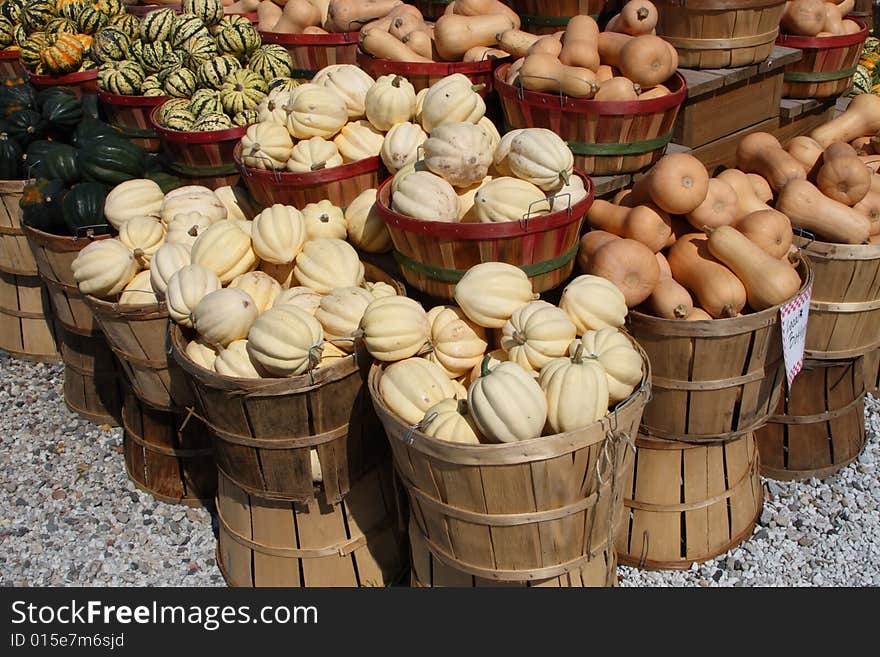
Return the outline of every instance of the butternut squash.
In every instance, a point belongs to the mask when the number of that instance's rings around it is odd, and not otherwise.
[[[668,95],[672,92],[665,86],[661,84],[639,94],[638,99],[641,100],[646,100],[663,97]]]
[[[760,200],[755,193],[747,174],[737,169],[726,169],[717,175],[718,179],[728,183],[735,190],[737,197],[737,205],[738,209],[736,218],[739,219],[753,212],[764,210],[772,209],[770,206]]]
[[[275,31],[275,27],[283,14],[283,8],[273,2],[261,2],[257,9],[258,27],[260,31],[270,32]]]
[[[656,253],[666,246],[672,233],[668,216],[664,216],[647,206],[637,206],[632,208],[616,205],[603,200],[595,200],[587,214],[587,220],[591,227],[626,238],[632,239],[640,242]]]
[[[851,207],[861,201],[870,189],[872,173],[858,157],[854,148],[845,142],[832,144],[826,148],[823,154],[823,163],[816,177],[816,185],[825,195],[834,200]]]
[[[869,191],[880,192],[880,176],[875,173],[871,177],[871,187]]]
[[[598,89],[594,72],[588,69],[576,67],[570,67],[563,64],[555,57],[544,54],[535,54],[526,56],[518,74],[518,79],[523,88],[534,91],[560,93],[579,98],[592,98]]]
[[[871,137],[866,136],[857,138],[851,141],[850,144],[859,156],[876,154],[874,152],[874,145]]]
[[[631,193],[631,189],[622,189],[615,193],[614,197],[612,199],[612,203],[616,205],[625,205],[624,201]]]
[[[773,189],[778,192],[789,180],[803,180],[807,177],[804,168],[800,162],[782,148],[777,138],[767,132],[756,132],[743,137],[738,144],[736,152],[736,160],[737,168],[745,172],[757,173],[766,179]]]
[[[597,42],[597,47],[602,63],[620,69],[619,64],[623,47],[635,38],[625,34],[605,31],[599,34]]]
[[[805,135],[801,135],[794,138],[786,145],[785,150],[797,160],[801,164],[804,169],[808,179],[814,180],[819,168],[822,164],[822,158],[823,148],[813,139]]]
[[[560,61],[565,65],[582,67],[597,71],[600,65],[600,61],[597,44],[598,44],[599,29],[597,23],[588,15],[579,15],[571,18],[565,30],[562,42],[562,48],[559,55]]]
[[[467,62],[475,62],[491,60],[502,59],[509,57],[508,53],[500,49],[482,46],[478,46],[471,49],[464,54],[462,61]]]
[[[730,225],[736,220],[738,213],[738,201],[736,191],[725,181],[717,178],[709,179],[707,196],[703,202],[692,211],[686,214],[686,219],[691,225],[700,230],[707,226],[713,228],[724,225]]]
[[[623,75],[629,78],[644,89],[651,88],[668,80],[675,72],[677,65],[677,56],[673,56],[674,50],[669,43],[659,37],[651,35],[642,35],[634,37],[623,45],[620,51],[617,63],[607,62],[618,67]]]
[[[308,26],[303,29],[302,34],[324,35],[328,34],[330,33],[320,27],[316,26]]]
[[[704,310],[698,307],[694,307],[692,311],[685,321],[701,321],[712,320],[715,319]]]
[[[748,173],[747,176],[757,198],[761,201],[768,204],[773,201],[774,196],[773,191],[768,182],[760,175],[753,173]]]
[[[705,200],[708,193],[709,177],[704,165],[693,156],[685,153],[668,154],[660,159],[648,173],[634,184],[630,201],[634,205],[650,201],[671,214],[686,214],[693,211]]]
[[[658,11],[654,4],[647,0],[630,0],[621,9],[612,26],[611,21],[606,29],[617,32],[621,32],[633,36],[651,34],[655,30],[658,19]]]
[[[787,34],[806,36],[816,36],[822,31],[826,21],[825,0],[791,0],[786,6],[780,21],[781,31]]]
[[[722,226],[708,231],[708,243],[709,251],[735,274],[746,288],[748,305],[753,309],[759,311],[780,305],[798,293],[801,281],[797,271],[777,258],[768,254],[736,229],[730,226]]]
[[[417,53],[387,32],[380,29],[363,29],[359,35],[359,45],[362,50],[377,58],[401,62],[433,63],[433,60]]]
[[[541,37],[530,46],[526,55],[537,54],[547,54],[559,59],[562,51],[563,46],[561,40],[554,35],[546,35]]]
[[[435,25],[434,35],[436,49],[441,58],[446,61],[460,61],[465,52],[475,46],[493,46],[497,44],[497,35],[507,30],[520,27],[507,14],[490,14],[492,15],[474,16],[446,15],[439,18]]]
[[[614,70],[609,65],[602,64],[596,71],[597,82],[601,84],[601,83],[614,77]]]
[[[778,259],[783,257],[788,253],[792,243],[793,235],[790,221],[786,215],[774,209],[767,209],[753,212],[737,220],[733,226],[766,253]]]
[[[595,100],[604,101],[631,101],[638,100],[641,89],[626,77],[618,76],[599,84],[599,88],[594,97]]]
[[[456,0],[452,3],[451,12],[463,16],[479,16],[493,14],[502,14],[506,16],[515,23],[517,29],[521,26],[519,15],[508,6],[498,0]]]
[[[841,22],[842,34],[854,34],[860,32],[862,28],[858,23],[850,19],[846,19]]]
[[[832,2],[826,1],[825,4],[825,20],[823,24],[823,30],[836,35],[844,34],[843,20],[836,6]]]
[[[880,192],[872,189],[866,195],[860,202],[853,206],[853,209],[868,218],[871,224],[870,233],[872,236],[880,233]]]
[[[775,208],[787,215],[793,226],[809,231],[819,239],[830,242],[849,244],[860,244],[866,242],[870,234],[870,222],[867,217],[847,206],[827,197],[808,180],[793,180],[781,190]]]
[[[577,258],[577,263],[580,271],[585,272],[590,268],[591,259],[598,250],[607,243],[621,239],[619,236],[600,230],[591,230],[584,234],[579,243]]]
[[[330,0],[327,17],[323,27],[330,32],[346,32],[357,31],[366,23],[374,19],[386,16],[397,6],[403,4],[400,0]]]
[[[813,130],[810,135],[823,149],[835,142],[850,142],[858,137],[880,134],[880,97],[869,93],[855,96],[845,111],[839,116]]]
[[[390,11],[387,17],[392,19],[388,30],[390,34],[401,40],[407,35],[414,31],[419,30],[427,32],[428,28],[421,13],[416,7],[406,4],[401,4]]]
[[[690,234],[682,237],[672,246],[667,257],[674,279],[691,292],[696,298],[701,308],[714,318],[734,318],[745,306],[747,298],[746,290],[739,278],[712,255],[708,247],[708,238],[703,234]]]
[[[497,45],[502,50],[517,58],[524,57],[528,50],[540,37],[518,29],[508,29],[496,35]]]
[[[623,293],[628,307],[633,307],[645,301],[652,293],[659,279],[659,266],[653,252],[643,244],[634,240],[623,238],[618,240],[608,241],[597,250],[589,260],[586,273],[602,277],[611,282]]]
[[[673,278],[668,262],[661,253],[656,253],[656,257],[659,267],[660,277],[652,293],[646,303],[647,308],[656,316],[668,319],[686,319],[694,310],[693,301],[689,292]]]
[[[427,59],[433,59],[433,42],[429,33],[424,30],[415,30],[401,37],[401,42],[417,54]],[[474,57],[473,50],[465,54],[463,61],[480,61],[475,59],[467,60],[468,53],[471,53]]]
[[[280,33],[301,34],[306,26],[316,26],[321,24],[321,17],[320,10],[307,0],[289,0],[284,6],[280,17],[275,24],[271,31]]]

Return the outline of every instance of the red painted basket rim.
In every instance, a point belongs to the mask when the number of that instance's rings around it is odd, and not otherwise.
[[[484,74],[491,73],[494,67],[499,66],[510,57],[499,59],[489,59],[476,62],[434,62],[430,63],[414,62],[400,62],[374,57],[358,48],[357,57],[358,64],[369,66],[372,70],[384,73],[395,73],[403,75],[449,76],[456,73],[467,75],[472,74]]]
[[[273,171],[255,168],[247,166],[241,161],[241,143],[234,147],[233,156],[235,163],[245,178],[253,177],[278,186],[306,187],[318,184],[334,182],[348,178],[379,170],[381,166],[381,160],[379,156],[371,157],[345,164],[316,171],[304,173],[285,171]]]
[[[420,220],[402,215],[391,210],[383,196],[387,196],[394,178],[390,178],[380,184],[377,194],[376,208],[383,221],[390,226],[405,232],[441,238],[451,238],[465,240],[486,240],[524,236],[538,232],[545,232],[571,223],[584,216],[594,200],[594,187],[591,179],[583,170],[575,168],[575,173],[584,180],[588,195],[569,209],[527,220],[495,223],[452,223]]]
[[[248,126],[239,126],[234,128],[203,132],[185,132],[167,129],[159,124],[155,116],[162,105],[158,105],[149,113],[149,120],[151,125],[157,132],[161,139],[171,142],[195,144],[213,143],[240,139],[246,132]]]
[[[109,93],[98,89],[97,94],[100,101],[108,105],[134,107],[155,107],[162,104],[167,100],[167,96],[122,95]]]
[[[680,85],[676,90],[670,89],[671,93],[664,97],[632,101],[598,101],[590,99],[581,99],[555,94],[525,90],[507,83],[505,77],[510,64],[504,64],[495,71],[495,88],[501,96],[514,101],[549,109],[557,108],[562,111],[579,112],[588,114],[611,115],[624,115],[653,113],[667,110],[680,105],[684,101],[687,91],[687,84],[683,76],[677,71],[666,83],[666,87],[675,86],[668,84],[672,79]]]
[[[270,43],[282,45],[303,46],[333,46],[352,45],[358,42],[358,31],[350,32],[323,34],[293,34],[258,31],[264,43]]]
[[[791,35],[780,33],[776,40],[776,44],[783,46],[797,48],[827,49],[855,45],[866,40],[869,30],[866,22],[857,17],[849,16],[847,18],[854,21],[863,27],[858,33],[820,37],[809,37],[805,36]]]
[[[11,60],[19,58],[19,49],[5,48],[7,49],[0,50],[0,60]]]
[[[90,69],[92,70],[80,71],[62,76],[58,76],[40,75],[27,71],[28,78],[33,84],[45,86],[50,85],[61,85],[85,82],[96,80],[98,76],[98,69]]]

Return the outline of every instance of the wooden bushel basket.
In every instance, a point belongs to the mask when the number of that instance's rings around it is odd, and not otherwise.
[[[657,4],[659,17],[656,29],[657,33],[677,49],[680,68],[731,68],[747,66],[766,60],[769,56],[779,33],[779,25],[785,6],[785,0],[658,0]]]
[[[477,577],[448,566],[442,561],[433,556],[429,549],[425,539],[415,522],[411,520],[409,524],[409,534],[411,554],[411,573],[410,586],[416,588],[434,588],[445,587],[468,588],[491,587],[555,587],[564,588],[597,587],[618,586],[616,574],[616,552],[613,546],[607,546],[591,560],[582,566],[552,578],[520,582],[507,582]]]
[[[446,77],[457,73],[465,75],[476,85],[485,85],[479,92],[481,96],[485,97],[494,91],[494,72],[497,67],[508,61],[509,57],[501,59],[491,59],[475,62],[441,62],[427,63],[401,62],[376,58],[359,50],[357,54],[357,65],[374,78],[386,75],[401,75],[409,81],[417,92],[427,88]]]
[[[58,333],[61,356],[65,366],[64,375],[64,400],[69,409],[96,424],[119,426],[123,401],[122,392],[124,384],[122,375],[115,357],[100,334],[95,337],[89,337],[69,332],[59,326]]]
[[[399,214],[390,209],[391,178],[379,187],[376,208],[379,215],[387,225],[394,245],[393,253],[408,284],[437,299],[453,299],[455,285],[471,267],[482,262],[497,261],[520,266],[530,278],[535,292],[542,292],[559,286],[572,272],[584,218],[594,199],[593,182],[581,171],[575,173],[584,179],[587,197],[563,211],[514,222],[484,223],[449,223],[416,219]]]
[[[161,105],[151,111],[149,117],[150,124],[159,136],[161,154],[165,158],[168,169],[174,174],[192,185],[200,185],[213,189],[225,186],[237,186],[240,181],[239,171],[233,161],[233,151],[247,131],[247,126],[241,126],[228,129],[203,132],[185,132],[167,129],[159,124],[155,117]]]
[[[61,76],[56,76],[40,75],[29,72],[27,74],[30,82],[38,91],[48,87],[67,87],[75,94],[77,98],[81,98],[85,95],[95,95],[97,92],[97,85],[98,69],[90,69],[92,70],[80,71]]]
[[[387,174],[378,156],[367,158],[354,162],[306,173],[262,169],[246,166],[241,159],[241,145],[236,144],[233,154],[234,162],[246,187],[256,202],[263,207],[269,207],[277,203],[301,208],[308,204],[328,200],[338,207],[345,208],[364,190],[377,188]]]
[[[864,359],[863,368],[865,376],[865,386],[866,392],[871,394],[876,398],[880,389],[880,349],[875,349],[865,354]]]
[[[0,185],[0,271],[21,276],[34,276],[38,274],[37,268],[31,248],[21,227],[19,202],[26,182],[22,180],[1,180]]]
[[[872,24],[872,17],[873,13],[872,8],[872,0],[855,0],[855,5],[854,10],[850,12],[850,16],[862,18],[866,19],[866,23]]]
[[[747,434],[734,440],[714,445],[698,445],[650,439],[640,434],[636,441],[636,464],[631,478],[625,483],[626,530],[619,535],[617,545],[618,559],[621,564],[640,568],[687,570],[694,564],[709,560],[736,546],[750,536],[762,509],[763,493],[759,471],[759,456],[753,435]]]
[[[823,37],[809,37],[780,34],[776,41],[778,45],[802,50],[802,60],[785,66],[782,96],[788,98],[820,98],[835,97],[844,93],[850,88],[864,44],[869,32],[868,25],[861,19],[854,19],[862,26],[862,30],[853,34]]]
[[[404,570],[405,562],[402,532],[397,527],[397,507],[390,467],[386,464],[367,471],[354,483],[345,499],[331,502],[322,491],[305,503],[274,501],[251,495],[237,486],[220,471],[218,475],[217,513],[219,524],[217,563],[228,585],[234,587],[383,587],[394,583]]]
[[[39,276],[24,277],[0,271],[0,349],[18,358],[36,362],[55,363],[61,361],[57,348],[49,301]]]
[[[522,128],[545,128],[557,133],[567,142],[575,157],[575,166],[592,175],[607,175],[638,171],[653,164],[662,157],[672,137],[675,121],[686,94],[686,82],[678,72],[665,83],[672,93],[661,98],[630,101],[601,101],[573,98],[562,95],[530,91],[508,84],[505,80],[509,63],[495,69],[495,88],[500,97],[506,131]]]
[[[644,374],[641,386],[604,418],[581,430],[507,444],[463,445],[432,438],[404,422],[387,407],[378,388],[385,366],[374,365],[369,378],[370,395],[391,443],[396,470],[409,496],[411,515],[433,557],[454,570],[482,579],[510,582],[549,580],[583,568],[596,558],[606,562],[606,549],[613,546],[621,517],[623,484],[632,465],[630,449],[650,390],[650,364],[642,351]],[[611,585],[615,574],[609,567],[606,584]]]
[[[860,357],[844,361],[807,361],[793,383],[788,400],[781,399],[775,415],[769,418],[767,425],[756,433],[761,456],[761,475],[780,480],[821,479],[832,475],[857,459],[865,444],[864,407],[865,386],[864,359]]]
[[[156,107],[164,103],[167,99],[163,96],[132,96],[112,94],[99,90],[97,94],[98,100],[107,118],[108,123],[118,130],[131,141],[151,152],[158,152],[160,145],[158,134],[150,122],[149,114]]]
[[[123,306],[87,295],[86,300],[111,349],[116,355],[136,396],[157,410],[171,411],[188,407],[194,404],[187,377],[170,355],[168,341],[169,314],[165,302],[135,306],[127,305]]]
[[[185,414],[175,414],[151,408],[129,392],[126,396],[123,411],[123,435],[125,466],[129,477],[137,488],[166,503],[202,506],[212,502],[217,490],[217,473],[212,454],[211,436],[207,428],[195,417]]]
[[[19,53],[18,49],[12,49],[8,48],[0,51],[0,77],[11,78],[16,78],[24,76],[25,70],[19,59]]]
[[[328,66],[339,64],[356,64],[359,32],[355,31],[341,33],[319,34],[293,34],[266,32],[260,31],[263,44],[275,44],[283,46],[290,53],[295,68],[289,77],[300,80],[311,80],[318,71]]]
[[[809,257],[815,274],[806,336],[805,357],[812,359],[840,360],[860,356],[880,347],[880,245],[849,245],[812,241],[796,235],[793,242]]]
[[[687,322],[658,318],[633,310],[628,317],[628,330],[645,350],[652,364],[653,374],[652,385],[653,399],[644,410],[642,431],[652,437],[683,442],[721,442],[752,433],[764,423],[777,406],[785,379],[779,311],[776,307],[734,318]],[[805,257],[799,265],[803,291],[813,282],[813,272]]]
[[[582,14],[597,16],[604,6],[604,0],[506,0],[505,4],[509,5],[520,15],[523,30],[535,34],[551,34],[565,29],[571,17]]]

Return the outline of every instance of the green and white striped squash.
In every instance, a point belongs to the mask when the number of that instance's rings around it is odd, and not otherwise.
[[[85,34],[94,35],[101,29],[111,23],[109,17],[104,13],[90,6],[83,6],[75,20],[81,33]],[[123,30],[130,36],[134,36],[127,29]],[[121,28],[121,25],[114,25]]]
[[[74,35],[80,33],[77,24],[65,18],[60,18],[60,17],[51,20],[46,24],[44,30],[47,34],[54,35],[65,33]]]
[[[182,58],[180,54],[175,51],[168,42],[162,41],[141,43],[139,60],[147,72],[152,73],[157,73],[165,67],[171,64],[182,64]]]
[[[0,15],[15,24],[20,24],[24,4],[26,0],[5,0],[0,6]]]
[[[218,56],[217,46],[215,40],[209,36],[195,36],[188,40],[185,45],[183,51],[184,63],[192,72],[197,72],[202,64],[211,61]]]
[[[269,94],[270,96],[274,93],[278,92],[289,93],[295,88],[300,85],[300,81],[287,77],[279,77],[270,80],[268,83]]]
[[[56,4],[58,16],[65,18],[72,21],[77,22],[80,14],[87,6],[82,0],[72,0],[74,1],[60,2]]]
[[[202,64],[198,69],[197,76],[200,85],[206,87],[217,90],[221,88],[227,77],[235,71],[241,69],[242,67],[239,61],[233,57],[226,55],[215,57],[215,58]]]
[[[15,24],[5,17],[0,16],[0,48],[4,49],[15,43]]]
[[[49,47],[41,52],[41,59],[42,69],[47,73],[53,75],[61,75],[77,71],[81,66],[83,59],[83,48],[81,43],[75,35],[64,33],[57,36]]]
[[[238,113],[233,118],[233,123],[237,126],[248,126],[258,122],[259,120],[259,114],[257,109],[248,109]]]
[[[215,25],[220,22],[224,15],[224,7],[221,0],[183,0],[182,5],[183,12],[193,14],[200,18],[206,26]]]
[[[173,31],[176,20],[176,14],[172,8],[167,7],[162,9],[150,12],[142,18],[140,26],[140,36],[142,41],[146,42],[165,41],[169,40]]]
[[[152,74],[144,77],[140,87],[140,95],[159,96],[164,95],[164,90],[156,74]]]
[[[241,69],[230,74],[220,89],[221,100],[225,111],[232,116],[246,109],[255,109],[266,96],[268,91],[267,83],[260,75],[247,69]]]
[[[189,39],[195,36],[201,36],[210,37],[210,33],[201,19],[192,14],[180,14],[176,19],[170,39],[171,44],[176,48],[183,48]]]
[[[42,32],[34,32],[20,46],[19,57],[23,65],[28,69],[33,71],[37,69],[41,62],[41,52],[51,46],[49,36]]]
[[[251,24],[250,20],[244,16],[236,14],[227,14],[219,22],[211,26],[210,29],[211,34],[216,37],[223,31],[233,27],[247,24],[247,26]]]
[[[222,112],[208,112],[198,117],[193,125],[192,131],[203,132],[231,129],[235,126],[229,116]]]
[[[169,57],[157,73],[160,82],[164,85],[165,81],[173,74],[184,68],[182,61],[182,56],[178,53],[174,53],[174,57]]]
[[[101,11],[111,16],[118,15],[126,12],[125,4],[120,0],[93,0],[92,5]]]
[[[127,34],[132,41],[140,40],[140,19],[136,16],[125,13],[111,18],[109,24],[120,29]]]
[[[169,112],[165,117],[163,123],[165,127],[172,130],[183,131],[187,132],[192,130],[196,120],[192,113],[185,109],[176,109]]]
[[[28,33],[21,24],[16,24],[14,28],[14,44],[20,47],[26,42],[29,37]]]
[[[215,90],[202,88],[197,90],[192,97],[190,105],[190,110],[196,118],[207,113],[214,113],[223,112],[223,107],[219,92]]]
[[[124,60],[119,62],[110,62],[100,65],[98,77],[98,83],[101,88],[110,93],[124,95],[138,95],[145,77],[143,68],[138,63],[131,60]]]
[[[161,105],[157,111],[156,120],[163,125],[167,124],[167,119],[170,114],[179,110],[183,110],[189,112],[189,107],[190,103],[189,99],[169,98],[165,103]]]
[[[286,48],[277,44],[264,44],[255,50],[251,55],[248,64],[249,69],[259,74],[268,81],[277,78],[285,78],[290,76],[294,67],[292,59]]]
[[[21,16],[21,22],[25,29],[30,33],[38,31],[42,31],[46,24],[56,16],[55,6],[53,0],[29,0],[25,3]]]
[[[92,58],[101,63],[112,61],[120,61],[129,58],[131,45],[129,37],[121,29],[107,25],[96,34],[92,43]]]
[[[858,65],[856,71],[853,76],[853,86],[857,93],[870,93],[872,86],[872,76],[870,72],[867,68],[861,65]]]
[[[179,98],[191,98],[197,87],[197,82],[195,74],[188,69],[184,68],[180,68],[166,77],[163,84],[167,96]]]
[[[229,54],[241,59],[258,48],[261,44],[261,39],[258,32],[248,20],[244,18],[244,22],[238,22],[220,31],[216,36],[217,43],[219,51],[224,54]]]

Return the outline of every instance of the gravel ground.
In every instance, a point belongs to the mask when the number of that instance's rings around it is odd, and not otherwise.
[[[63,367],[17,361],[0,352],[0,559],[0,586],[128,585],[145,586],[221,586],[225,584],[215,562],[215,539],[209,512],[161,503],[134,488],[124,470],[121,430],[95,426],[66,410],[62,396]],[[765,481],[765,506],[754,536],[743,545],[713,561],[684,572],[650,572],[621,567],[622,586],[880,586],[880,478],[877,467],[880,457],[880,401],[868,401],[868,447],[858,461],[825,482],[783,483]]]

